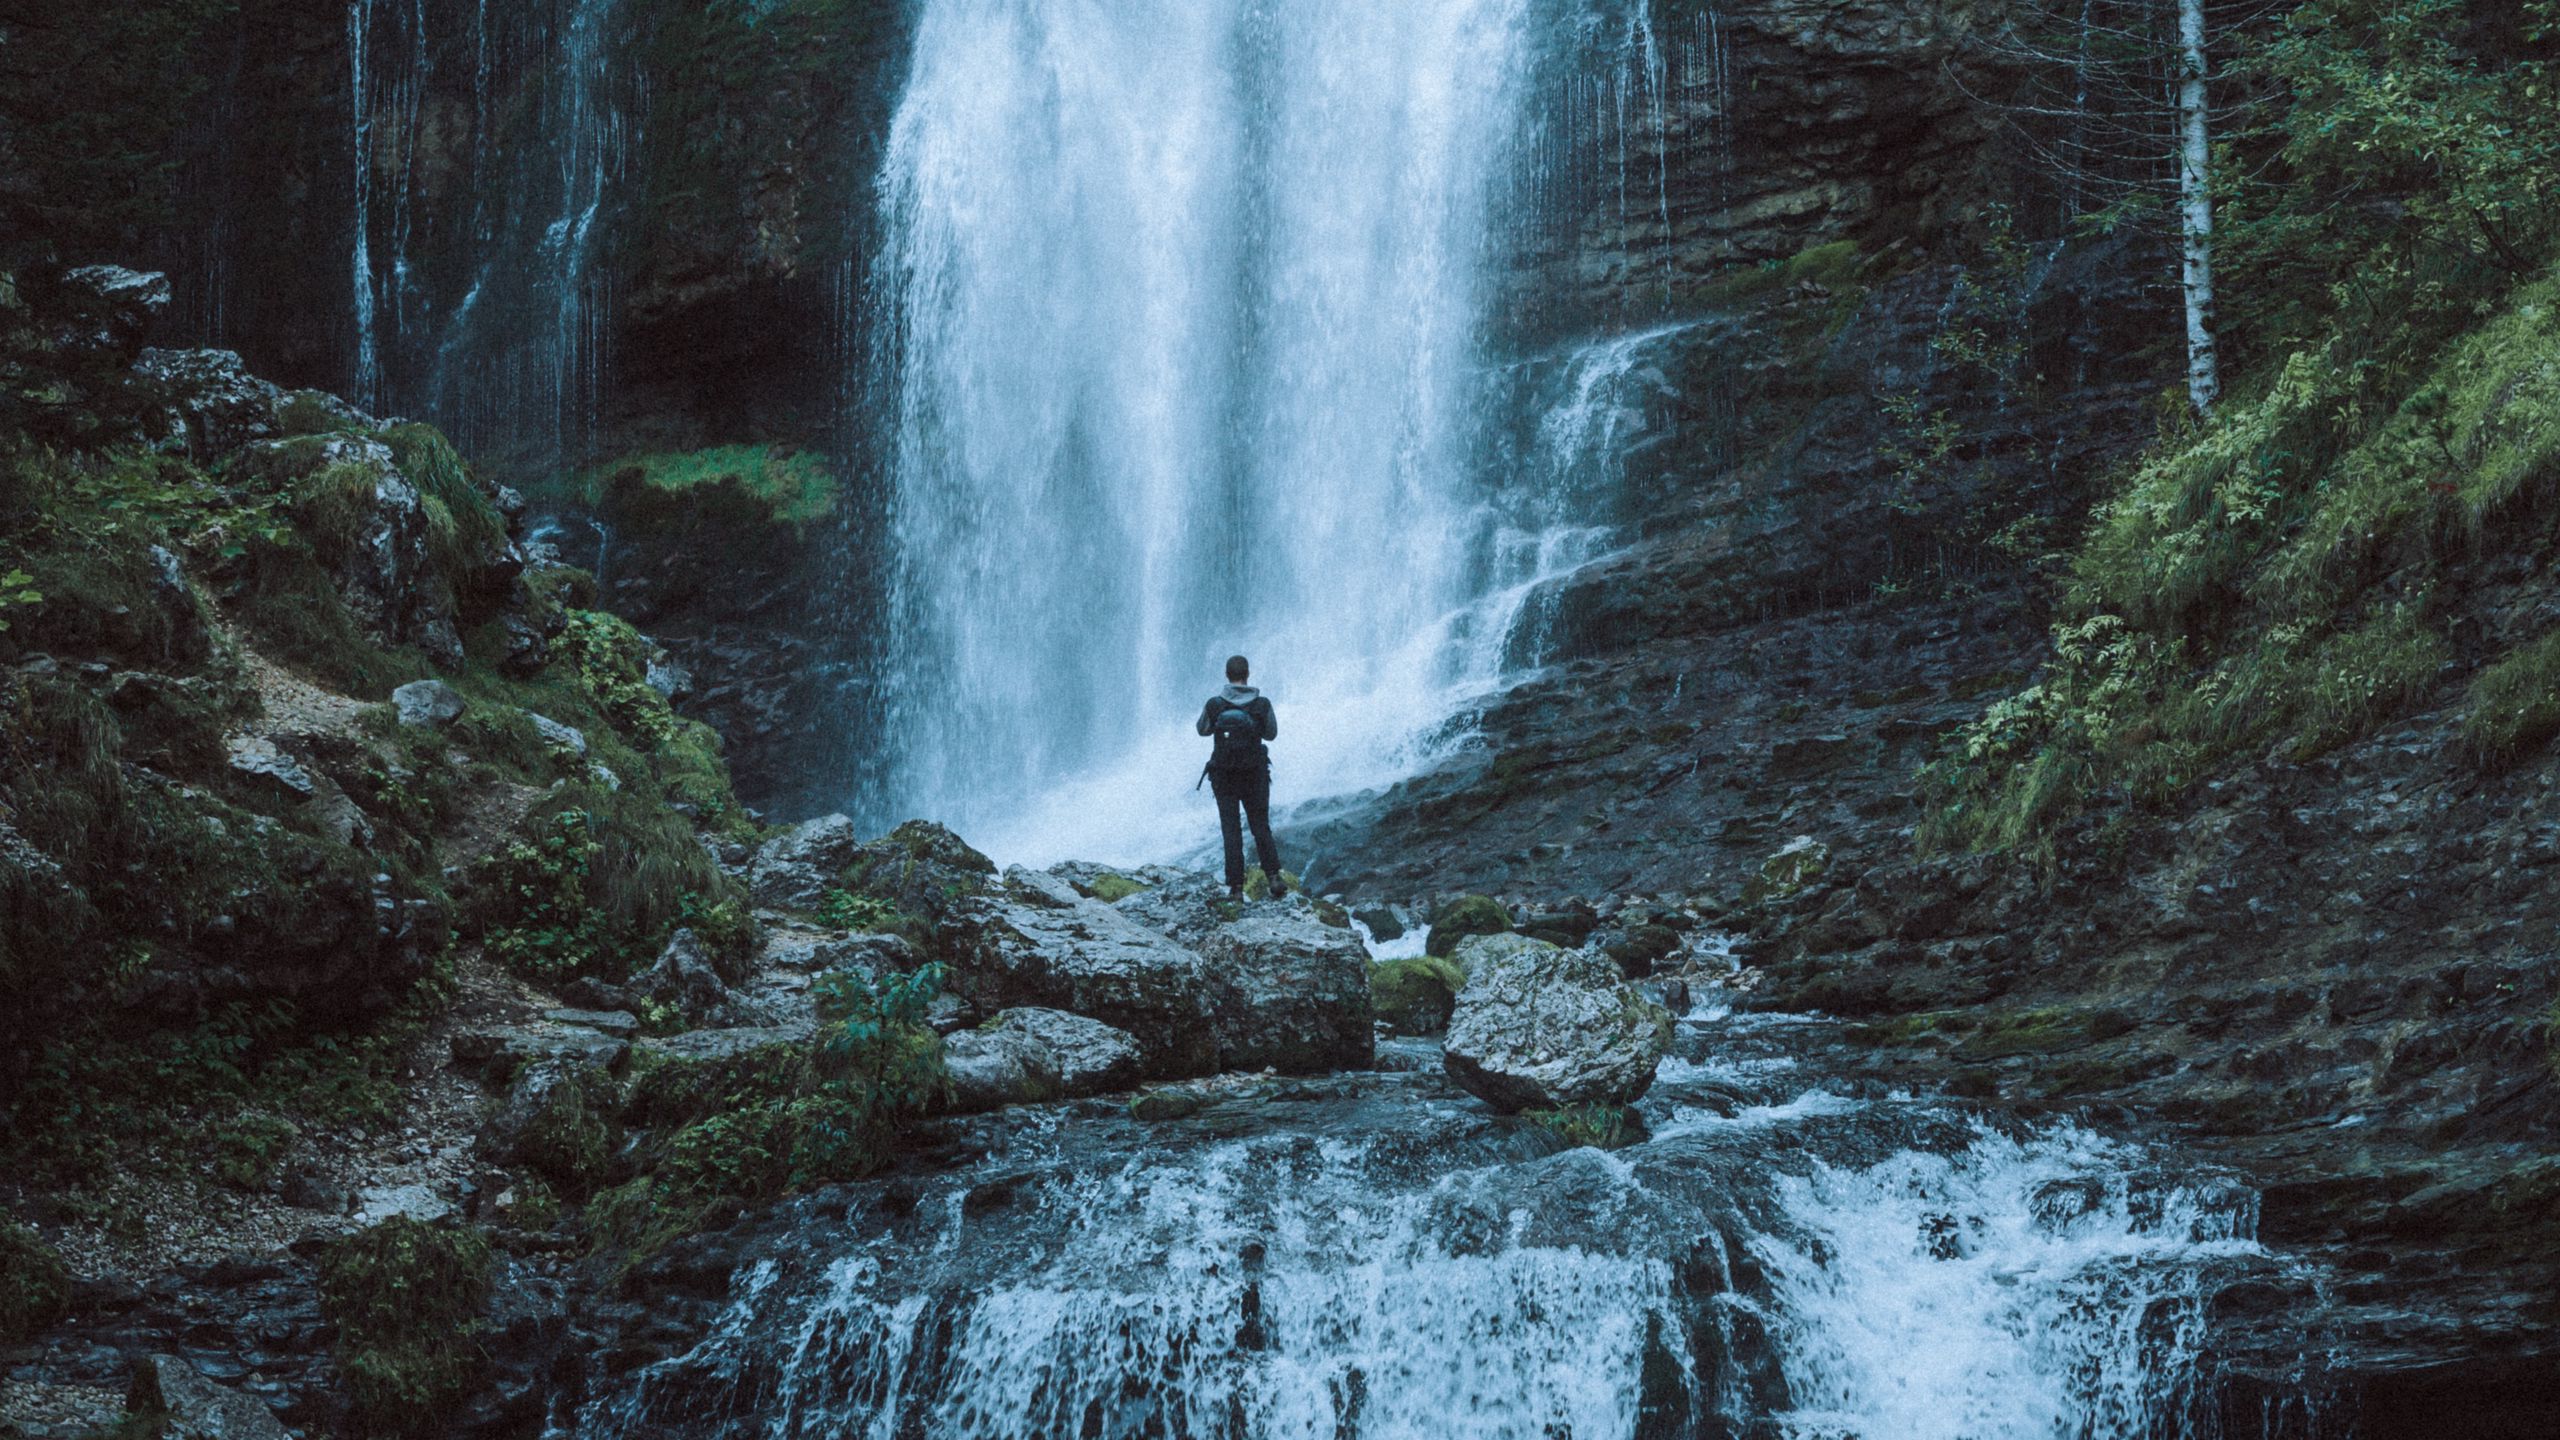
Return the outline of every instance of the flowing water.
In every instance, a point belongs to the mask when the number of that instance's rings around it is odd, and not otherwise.
[[[1515,365],[1490,351],[1502,272],[1567,200],[1554,175],[1605,151],[1606,125],[1575,137],[1576,109],[1546,105],[1600,73],[1615,104],[1618,188],[1628,189],[1629,105],[1661,106],[1667,69],[1642,3],[1553,6],[1520,0],[928,0],[880,182],[886,299],[892,566],[882,726],[890,761],[871,818],[936,814],[1003,859],[1146,858],[1184,852],[1209,831],[1208,805],[1189,796],[1201,750],[1189,727],[1229,652],[1248,653],[1281,708],[1281,801],[1374,788],[1407,774],[1461,735],[1464,712],[1535,656],[1531,594],[1606,547],[1588,447],[1608,438],[1560,416],[1573,445],[1505,452]],[[1669,204],[1659,176],[1641,177],[1620,203],[1647,211]]]
[[[534,474],[580,456],[593,434],[605,375],[613,298],[603,252],[628,141],[622,0],[553,0],[522,7],[429,6],[428,0],[348,0],[351,142],[355,181],[350,251],[354,346],[349,393],[360,405],[432,419],[479,462]],[[457,157],[435,156],[425,98],[443,70],[442,92],[458,98],[461,73],[469,76],[467,179],[436,207],[422,194],[421,170]],[[415,259],[427,226],[447,232],[434,268]],[[519,107],[499,103],[510,92],[528,97]]]
[[[2248,1189],[2066,1121],[2026,1122],[1943,1102],[1867,1093],[1821,1074],[1828,1024],[1707,1011],[1689,1020],[1643,1106],[1651,1138],[1620,1151],[1560,1150],[1533,1127],[1494,1118],[1427,1069],[1271,1085],[1183,1122],[1146,1126],[1105,1105],[1019,1110],[982,1121],[983,1159],[920,1182],[869,1185],[814,1210],[736,1276],[726,1317],[693,1349],[609,1385],[575,1421],[582,1436],[1224,1437],[1228,1440],[1749,1436],[1772,1440],[2049,1440],[2219,1436],[2212,1297],[2231,1285],[2283,1276],[2254,1238],[2256,1199]],[[1394,1052],[1429,1068],[1427,1045]]]

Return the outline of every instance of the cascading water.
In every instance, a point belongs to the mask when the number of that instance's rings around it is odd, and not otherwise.
[[[355,188],[351,261],[355,341],[351,389],[360,404],[424,415],[449,432],[470,454],[518,473],[537,472],[577,457],[593,432],[603,378],[611,298],[602,264],[605,223],[625,161],[621,0],[569,0],[493,12],[486,3],[433,10],[450,32],[431,34],[429,0],[349,0],[348,30]],[[470,81],[468,182],[451,206],[431,205],[420,195],[425,99],[439,72]],[[533,98],[521,110],[495,103],[501,91],[521,87]],[[421,235],[449,226],[425,263]]]
[[[729,1313],[697,1346],[596,1393],[571,1426],[579,1436],[1142,1437],[1597,1440],[2078,1440],[2217,1436],[2212,1299],[2234,1283],[2291,1284],[2255,1241],[2255,1195],[2067,1122],[2028,1123],[1921,1099],[1856,1097],[1821,1071],[1831,1026],[1707,1013],[1692,1019],[1642,1107],[1651,1138],[1619,1151],[1558,1150],[1538,1130],[1493,1118],[1432,1073],[1365,1075],[1239,1100],[1195,1125],[1146,1125],[1102,1107],[996,1116],[971,1138],[985,1158],[932,1178],[864,1188],[813,1210],[734,1280]]]
[[[1485,352],[1493,272],[1534,217],[1507,213],[1538,188],[1534,96],[1610,25],[1514,0],[1079,3],[1075,0],[934,0],[923,7],[881,183],[889,341],[892,576],[883,688],[887,778],[865,806],[877,820],[930,813],[1010,860],[1083,853],[1130,860],[1186,850],[1205,832],[1207,807],[1180,805],[1200,757],[1188,724],[1231,650],[1249,654],[1282,706],[1283,801],[1382,785],[1426,757],[1443,721],[1498,682],[1529,586],[1592,554],[1591,523],[1554,512],[1563,476],[1486,474],[1500,370]]]

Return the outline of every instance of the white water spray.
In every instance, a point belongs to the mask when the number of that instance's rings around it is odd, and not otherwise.
[[[1530,101],[1568,26],[1521,0],[1311,0],[1278,7],[1237,0],[934,0],[924,7],[880,185],[887,244],[880,284],[892,307],[892,582],[884,725],[892,775],[875,817],[940,816],[1004,859],[1159,858],[1196,846],[1212,822],[1190,793],[1201,751],[1190,725],[1229,652],[1247,653],[1280,707],[1279,802],[1365,790],[1410,774],[1457,733],[1447,722],[1502,681],[1522,605],[1537,584],[1590,559],[1607,533],[1557,501],[1568,476],[1485,474],[1499,370],[1483,351],[1491,286],[1534,160]]]

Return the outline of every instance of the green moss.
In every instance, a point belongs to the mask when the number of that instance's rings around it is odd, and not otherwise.
[[[1448,901],[1435,910],[1430,921],[1430,932],[1426,947],[1429,956],[1445,959],[1453,954],[1461,941],[1472,936],[1508,932],[1512,927],[1512,918],[1498,901],[1484,895],[1467,895]]]
[[[493,1258],[485,1238],[467,1227],[425,1224],[402,1216],[365,1229],[338,1242],[321,1259],[319,1275],[323,1311],[338,1329],[337,1354],[352,1429],[359,1435],[414,1436],[438,1431],[483,1364],[477,1343]]]
[[[1784,260],[1773,260],[1735,269],[1706,286],[1704,301],[1715,308],[1737,308],[1761,301],[1805,282],[1835,288],[1854,284],[1867,263],[1855,241],[1843,240],[1817,245]]]
[[[1243,889],[1247,900],[1262,901],[1271,898],[1271,880],[1259,866],[1248,867]],[[1281,873],[1281,881],[1288,891],[1299,891],[1302,887],[1298,876],[1284,869]]]
[[[1150,888],[1147,884],[1117,871],[1104,870],[1095,874],[1082,888],[1087,895],[1106,904],[1113,904]]]
[[[1632,1107],[1592,1103],[1522,1112],[1522,1118],[1558,1137],[1570,1146],[1615,1149],[1642,1140],[1644,1133],[1642,1120]]]
[[[1457,993],[1464,988],[1465,975],[1453,961],[1443,957],[1428,956],[1379,962],[1370,968],[1374,1014],[1402,1035],[1436,1034],[1448,1026]]]
[[[835,506],[838,486],[826,457],[781,445],[735,444],[688,452],[647,453],[610,461],[543,487],[655,529],[681,518],[699,523],[705,506],[735,522],[803,527],[830,514]]]
[[[1956,1059],[1976,1062],[2067,1051],[2127,1033],[2134,1027],[2130,1018],[2118,1012],[2065,1009],[2030,1009],[1995,1013],[1951,1052]]]
[[[2482,671],[2469,688],[2464,707],[2461,732],[2465,747],[2479,763],[2494,766],[2507,764],[2560,733],[2560,629],[2518,647]]]
[[[60,1322],[68,1312],[70,1273],[59,1255],[32,1230],[11,1220],[0,1219],[0,1343],[20,1343],[31,1339]]]

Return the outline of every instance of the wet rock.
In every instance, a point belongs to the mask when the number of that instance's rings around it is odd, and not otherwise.
[[[1626,931],[1619,937],[1602,945],[1601,950],[1616,962],[1625,978],[1638,979],[1650,976],[1658,963],[1677,952],[1682,942],[1678,932],[1664,925],[1644,923]]]
[[[1831,847],[1809,835],[1799,835],[1766,859],[1758,872],[1744,885],[1744,900],[1751,903],[1783,899],[1795,895],[1822,878],[1830,867]]]
[[[882,901],[915,926],[929,930],[990,889],[998,867],[945,827],[929,821],[912,820],[857,848],[846,867],[845,884],[852,893]]]
[[[62,289],[84,323],[87,333],[71,338],[77,347],[115,354],[129,362],[136,357],[151,324],[172,300],[171,285],[165,273],[137,271],[118,265],[92,265],[71,269],[62,275]]]
[[[675,1007],[691,1017],[707,1016],[728,998],[728,990],[705,947],[690,928],[675,930],[652,968],[634,980],[634,987],[644,998]]]
[[[945,1065],[952,1085],[954,1108],[970,1110],[1060,1098],[1080,1098],[1125,1088],[1137,1079],[1143,1061],[1136,1041],[1123,1031],[1086,1017],[1048,1009],[1025,1007],[1001,1012],[980,1027],[951,1034],[945,1040]]]
[[[391,699],[400,725],[416,728],[444,728],[460,718],[466,708],[463,698],[449,685],[437,679],[425,679],[401,685],[393,690]]]
[[[1221,1068],[1305,1072],[1364,1067],[1369,1063],[1374,1036],[1367,952],[1353,932],[1328,923],[1314,903],[1303,900],[1249,904],[1231,913],[1220,888],[1201,875],[1160,884],[1114,907],[1191,949],[1205,961],[1211,988],[1209,1006]]]
[[[1625,1105],[1642,1096],[1671,1040],[1671,1014],[1625,985],[1612,961],[1586,951],[1568,951],[1524,936],[1494,936],[1471,939],[1456,957],[1467,973],[1443,1049],[1445,1073],[1498,1110],[1550,1109],[1576,1105]]]
[[[914,970],[923,957],[906,937],[890,933],[866,932],[847,933],[790,929],[777,926],[765,929],[757,960],[757,968],[815,974],[835,970],[852,970],[871,974]]]
[[[1446,902],[1433,912],[1426,950],[1430,956],[1445,958],[1453,956],[1463,941],[1474,936],[1504,933],[1512,929],[1511,917],[1498,901],[1484,895],[1468,895]]]
[[[282,751],[272,740],[257,736],[245,736],[234,740],[229,751],[228,766],[234,776],[248,783],[251,788],[271,799],[286,802],[311,799],[317,788],[314,778],[295,758]]]
[[[363,1190],[357,1195],[355,1219],[358,1226],[369,1227],[394,1219],[407,1219],[430,1224],[459,1214],[459,1205],[453,1198],[432,1186],[424,1184],[403,1185],[372,1187]]]
[[[480,1156],[495,1165],[524,1167],[542,1176],[566,1195],[583,1195],[601,1180],[620,1137],[611,1119],[617,1104],[617,1088],[602,1071],[560,1060],[527,1065],[516,1077],[503,1104],[485,1122],[474,1142]]]
[[[698,1062],[731,1060],[768,1047],[800,1044],[812,1038],[815,1029],[790,1026],[750,1026],[695,1030],[672,1036],[645,1038],[637,1043],[642,1055]]]
[[[535,712],[527,711],[527,716],[542,740],[554,749],[583,759],[589,752],[589,743],[583,731]]]
[[[555,1024],[580,1026],[624,1039],[633,1038],[639,1031],[639,1021],[633,1013],[618,1009],[578,1009],[560,1008],[544,1011],[543,1019]]]
[[[1132,1035],[1141,1049],[1144,1074],[1159,1078],[1207,1073],[1218,1063],[1219,1036],[1206,1021],[1214,1015],[1218,988],[1202,956],[1101,902],[1077,895],[1063,885],[1069,904],[983,897],[965,902],[948,918],[936,942],[952,962],[951,990],[984,1014],[1025,1006],[1063,1010],[1103,1021]]]
[[[135,367],[139,376],[163,395],[167,413],[162,427],[175,445],[200,462],[216,461],[254,443],[279,435],[278,413],[285,397],[278,387],[250,373],[245,361],[236,352],[210,349],[182,350],[150,349],[142,352]]]
[[[766,844],[753,860],[748,877],[749,892],[757,903],[783,909],[807,911],[816,909],[828,890],[839,884],[842,873],[861,856],[863,848],[852,821],[842,814],[830,814],[797,825]]]
[[[567,1061],[586,1068],[609,1069],[619,1064],[631,1048],[628,1041],[585,1028],[542,1029],[518,1026],[483,1026],[458,1030],[449,1041],[454,1066],[493,1084],[507,1083],[523,1065],[548,1060]]]
[[[1407,932],[1403,916],[1391,906],[1370,906],[1354,909],[1351,917],[1367,929],[1373,939],[1383,944],[1400,938]]]
[[[290,1433],[262,1400],[208,1379],[186,1360],[172,1355],[153,1355],[138,1361],[126,1402],[130,1413],[159,1418],[156,1433],[166,1440],[290,1440]]]

